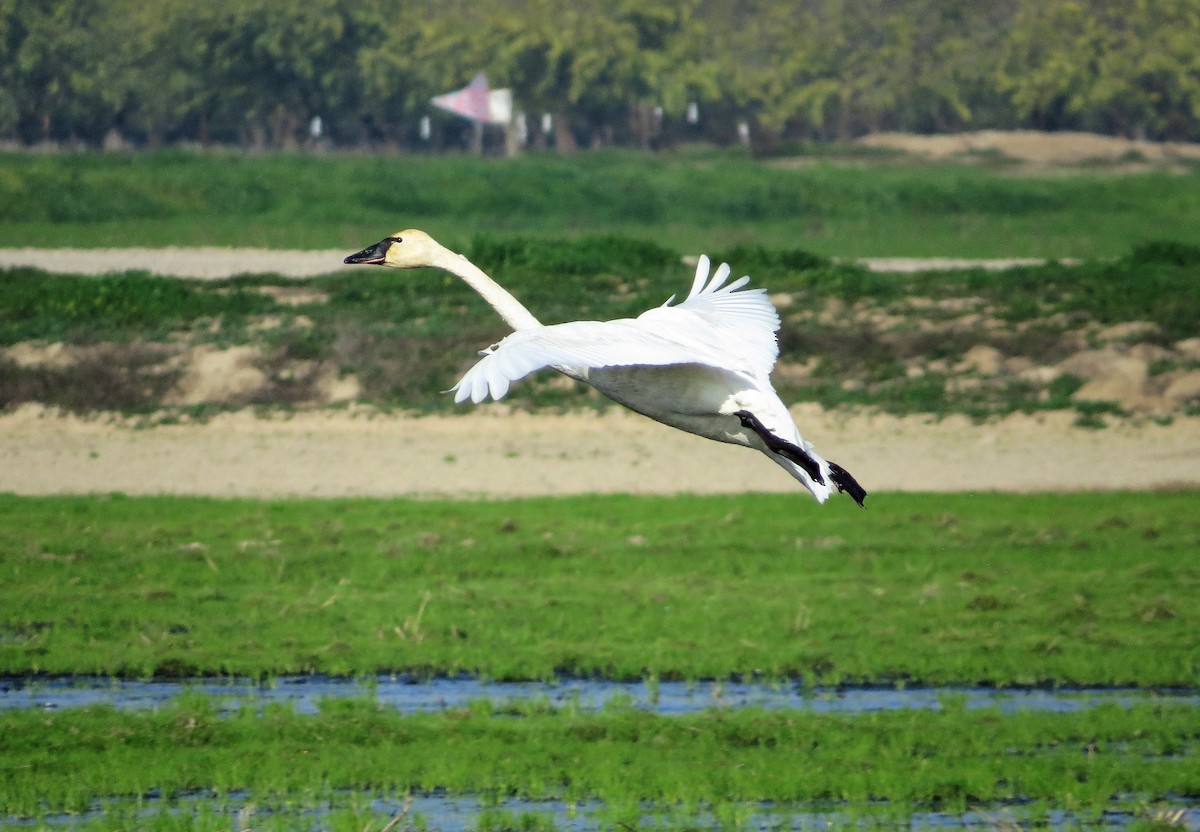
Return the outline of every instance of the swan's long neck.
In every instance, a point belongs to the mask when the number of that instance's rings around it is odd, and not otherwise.
[[[472,263],[464,256],[440,247],[432,264],[459,277],[479,293],[508,324],[515,330],[535,328],[542,326],[533,314],[510,293]]]

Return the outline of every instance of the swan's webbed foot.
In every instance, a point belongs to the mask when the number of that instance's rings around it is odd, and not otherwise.
[[[747,410],[742,410],[732,414],[738,417],[742,425],[758,434],[769,450],[782,456],[797,464],[816,482],[823,485],[825,481],[817,461],[802,448],[779,437],[766,428],[756,416]]]

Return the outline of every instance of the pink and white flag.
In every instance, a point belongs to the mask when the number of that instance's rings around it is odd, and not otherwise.
[[[467,86],[459,90],[432,98],[432,103],[442,109],[465,117],[475,121],[485,122],[489,120],[489,92],[488,83],[485,73],[479,72]]]

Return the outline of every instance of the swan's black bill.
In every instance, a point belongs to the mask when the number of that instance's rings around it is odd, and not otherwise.
[[[388,237],[376,244],[361,251],[344,258],[344,264],[383,264],[388,250],[396,238],[392,237]]]

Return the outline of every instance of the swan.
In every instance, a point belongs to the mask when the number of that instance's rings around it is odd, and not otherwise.
[[[731,267],[722,263],[710,277],[710,258],[700,256],[690,293],[677,305],[674,297],[636,318],[543,325],[516,298],[466,258],[445,248],[423,231],[403,230],[345,258],[344,263],[380,265],[401,269],[431,267],[444,270],[465,281],[486,300],[515,332],[479,353],[482,357],[452,389],[456,402],[503,399],[512,383],[539,369],[550,368],[590,385],[611,399],[654,420],[698,436],[760,450],[802,484],[822,504],[837,488],[863,506],[867,493],[845,469],[821,457],[804,438],[768,378],[778,356],[777,334],[781,321],[764,289],[745,289],[749,276],[727,283]]]

